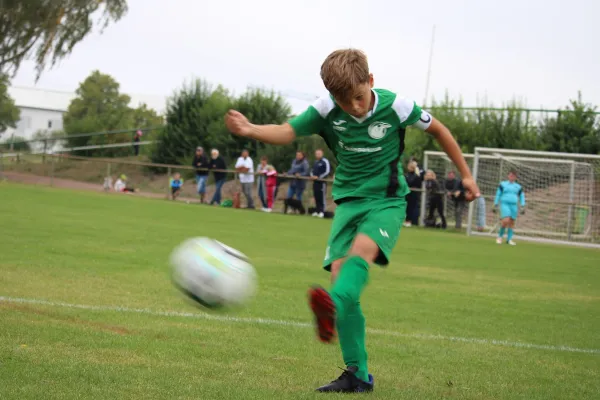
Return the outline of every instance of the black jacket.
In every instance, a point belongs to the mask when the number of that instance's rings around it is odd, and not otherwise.
[[[224,159],[219,155],[216,159],[211,159],[209,164],[209,168],[211,169],[222,170],[226,170],[227,168],[226,164]],[[225,172],[221,172],[213,171],[213,175],[215,179],[215,181],[219,181],[226,178],[227,173]]]
[[[451,199],[456,202],[465,200],[465,191],[461,180],[454,178],[456,179],[448,180],[448,178],[445,182],[445,190],[450,193],[452,194]],[[458,197],[454,197],[454,192],[457,192],[455,191],[459,191],[460,193]]]
[[[422,184],[422,178],[419,176],[414,172],[407,172],[405,176],[409,188],[414,189],[420,189]]]
[[[195,155],[191,165],[195,168],[196,168],[196,175],[199,176],[204,176],[208,175],[208,170],[206,170],[210,167],[208,159],[204,154],[200,155],[201,156]]]
[[[427,196],[430,200],[435,199],[441,199],[442,197],[441,187],[437,180],[426,180],[425,183],[425,188],[427,195]]]

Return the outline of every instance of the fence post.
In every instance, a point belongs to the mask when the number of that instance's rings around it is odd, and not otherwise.
[[[51,167],[50,182],[50,186],[53,186],[53,182],[55,169],[55,158],[53,154],[51,157]]]
[[[169,200],[170,194],[170,189],[169,182],[171,175],[171,167],[168,167],[167,180],[167,187],[166,192],[167,190],[166,199]]]

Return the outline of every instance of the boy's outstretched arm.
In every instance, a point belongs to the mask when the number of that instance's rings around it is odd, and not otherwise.
[[[230,110],[225,117],[225,123],[229,131],[236,135],[253,139],[269,144],[280,145],[290,144],[296,137],[294,130],[290,124],[286,123],[279,125],[257,125],[250,123],[244,115],[234,110]]]
[[[449,130],[442,123],[437,120],[432,118],[432,121],[430,125],[425,131],[434,136],[437,141],[456,166],[461,176],[463,185],[465,189],[465,196],[467,201],[471,201],[480,196],[480,191],[471,174],[471,172],[459,146]]]

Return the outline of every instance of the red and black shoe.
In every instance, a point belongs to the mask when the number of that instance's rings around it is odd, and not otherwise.
[[[325,289],[320,286],[313,286],[309,291],[309,304],[315,316],[315,322],[319,339],[323,342],[330,343],[333,341],[335,334],[335,305],[329,293]]]

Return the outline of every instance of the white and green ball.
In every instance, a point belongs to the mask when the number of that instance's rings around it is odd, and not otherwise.
[[[172,279],[175,286],[190,299],[200,305],[209,308],[217,308],[229,306],[240,306],[245,304],[254,296],[257,286],[257,275],[248,257],[239,251],[211,238],[203,237],[197,237],[186,240],[174,249],[170,258],[172,270]]]

